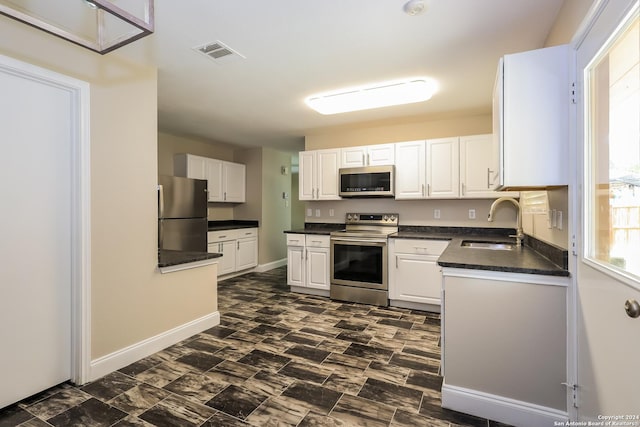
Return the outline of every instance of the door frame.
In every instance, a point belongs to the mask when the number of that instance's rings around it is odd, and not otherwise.
[[[583,130],[578,128],[581,123],[580,116],[585,111],[579,111],[578,107],[583,105],[584,94],[580,85],[582,81],[577,64],[577,52],[611,1],[607,0],[593,0],[593,3],[572,38],[570,44],[572,48],[572,80],[574,84],[572,94],[572,106],[570,118],[569,156],[570,160],[569,168],[572,179],[569,186],[570,234],[570,246],[569,269],[572,277],[569,298],[568,311],[568,346],[567,385],[568,390],[567,399],[567,407],[570,420],[577,421],[580,402],[579,397],[579,366],[578,362],[579,318],[578,266],[580,262],[588,264],[593,268],[602,271],[600,267],[585,259],[584,242],[586,231],[581,216],[584,209],[585,197],[585,171],[586,163]]]
[[[91,353],[91,222],[90,123],[90,87],[89,83],[0,54],[0,72],[12,75],[69,92],[71,101],[70,122],[72,135],[71,148],[71,225],[71,306],[71,381],[76,384],[83,384],[89,380]]]

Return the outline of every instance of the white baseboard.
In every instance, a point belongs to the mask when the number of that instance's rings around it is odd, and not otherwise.
[[[88,381],[93,381],[105,375],[122,368],[141,359],[166,348],[194,335],[220,324],[220,313],[217,311],[164,332],[124,348],[112,353],[91,361]]]
[[[258,265],[254,270],[256,272],[265,272],[282,266],[287,265],[287,258],[282,258],[284,259],[277,260],[269,263],[263,264]]]
[[[436,304],[429,304],[412,302],[406,301],[389,299],[389,305],[395,307],[405,308],[415,310],[425,311],[429,312],[440,313],[441,311],[441,306]]]
[[[291,293],[292,292],[318,296],[329,297],[330,295],[330,291],[328,290],[324,290],[304,287],[290,286]]]
[[[442,407],[519,427],[532,427],[561,425],[565,425],[568,420],[568,412],[542,406],[460,387],[443,384],[442,389]]]

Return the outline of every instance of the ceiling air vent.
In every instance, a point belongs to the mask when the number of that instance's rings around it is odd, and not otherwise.
[[[215,41],[192,48],[217,63],[221,64],[231,62],[240,59],[246,59],[243,55],[227,46],[219,41]]]

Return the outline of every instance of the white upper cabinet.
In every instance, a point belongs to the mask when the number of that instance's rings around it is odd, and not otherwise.
[[[492,191],[492,185],[491,181],[496,171],[492,168],[493,152],[492,154],[493,138],[493,134],[484,135],[466,136],[460,138],[460,196],[464,198],[500,197],[499,193]]]
[[[420,141],[413,141],[396,143],[396,199],[457,198],[459,194],[459,168],[458,137]]]
[[[426,195],[430,198],[457,198],[459,194],[459,138],[455,137],[453,138],[448,138],[429,140],[426,142],[427,152],[427,189]]]
[[[197,179],[206,179],[208,190],[208,202],[245,202],[246,184],[245,166],[246,165],[182,153],[174,155],[174,175]]]
[[[426,193],[426,144],[424,140],[395,143],[395,150],[396,163],[395,174],[395,198],[399,200],[402,199],[421,199],[425,197]]]
[[[245,183],[246,175],[246,168],[244,164],[233,163],[229,162],[223,162],[223,197],[222,201],[229,202],[245,202],[245,191],[246,187]]]
[[[338,173],[340,158],[340,149],[329,149],[325,150],[315,150],[299,152],[299,200],[339,200],[339,178]]]
[[[391,165],[395,164],[395,148],[394,144],[379,144],[377,145],[363,146],[343,148],[341,150],[341,168],[368,166]]]
[[[493,108],[494,133],[493,168],[497,172],[492,177],[492,189],[563,186],[568,184],[568,160],[570,93],[569,65],[570,51],[568,44],[508,55],[500,60],[494,91]]]

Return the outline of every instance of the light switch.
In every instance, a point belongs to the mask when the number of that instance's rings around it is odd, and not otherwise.
[[[320,209],[316,209],[315,211],[315,215],[316,217],[320,217],[321,216],[321,212]]]
[[[476,213],[475,209],[469,209],[468,214],[469,219],[476,219]]]
[[[306,216],[308,217],[312,217],[313,213],[312,214],[312,209],[310,208],[309,207],[306,211]]]
[[[436,219],[440,219],[441,217],[441,213],[440,209],[434,209],[433,214],[433,218]]]
[[[563,212],[559,210],[558,212],[557,210],[557,229],[559,230],[563,230]]]
[[[334,209],[329,209],[329,215],[330,217],[334,217],[335,211],[334,213]]]

